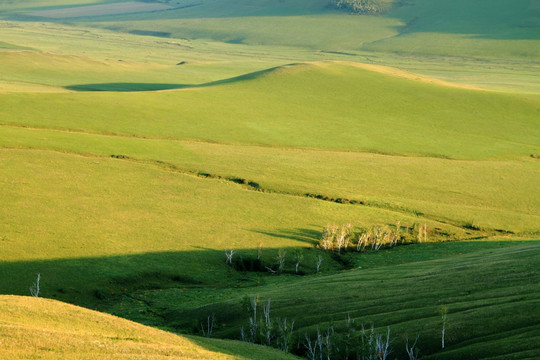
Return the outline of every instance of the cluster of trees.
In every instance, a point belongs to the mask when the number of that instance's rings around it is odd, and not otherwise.
[[[352,223],[339,226],[335,224],[328,225],[324,228],[318,247],[324,250],[334,251],[338,253],[353,250],[358,252],[371,251],[377,251],[383,248],[389,248],[400,245],[418,242],[428,242],[428,231],[427,224],[420,225],[416,224],[411,227],[407,226],[404,229],[398,221],[395,227],[385,226],[375,226],[370,229],[364,229],[359,232],[354,232]]]
[[[374,14],[380,14],[388,10],[389,6],[387,2],[379,0],[332,0],[332,5],[337,8],[341,9],[357,14],[363,14],[367,15]]]
[[[266,272],[274,274],[282,274],[287,272],[292,273],[292,271],[286,269],[287,262],[291,260],[294,267],[294,273],[298,275],[306,275],[305,271],[299,269],[304,262],[304,253],[302,249],[298,248],[292,251],[292,259],[287,256],[287,251],[283,249],[279,249],[276,255],[273,259],[274,261],[270,263],[263,262],[262,257],[262,247],[260,246],[257,253],[257,258],[240,256],[235,257],[235,250],[225,250],[226,259],[226,263],[236,270],[241,271]],[[324,258],[319,254],[313,264],[317,274],[319,272]]]
[[[240,337],[242,341],[260,344],[274,347],[286,352],[291,352],[294,341],[293,335],[294,325],[294,320],[289,322],[286,318],[272,318],[270,314],[271,302],[270,298],[265,302],[261,301],[260,297],[256,296],[252,299],[244,298],[244,307],[249,316],[247,327],[242,327]]]
[[[343,326],[336,328],[331,324],[325,331],[317,327],[315,332],[305,333],[301,336],[294,332],[294,321],[289,321],[285,318],[273,318],[270,313],[271,299],[264,301],[257,296],[252,298],[244,297],[243,306],[249,317],[247,326],[242,327],[240,337],[242,341],[250,342],[274,347],[286,352],[290,352],[311,360],[386,360],[391,358],[390,354],[395,350],[391,345],[396,339],[392,339],[389,326],[384,330],[376,330],[373,325],[366,326],[348,315]],[[401,359],[415,360],[419,359],[419,350],[417,346],[419,335],[417,335],[414,341],[409,341],[408,336],[404,337],[405,352],[400,355]],[[441,331],[442,349],[445,349],[445,334],[448,327],[447,318],[449,308],[443,305],[440,309],[441,321]]]

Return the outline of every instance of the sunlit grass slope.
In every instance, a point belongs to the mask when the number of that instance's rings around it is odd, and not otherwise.
[[[232,178],[242,178],[257,183],[261,189],[300,196],[308,193],[361,201],[370,206],[379,207],[453,223],[457,225],[474,224],[485,229],[500,229],[517,232],[538,230],[540,206],[537,189],[540,172],[538,161],[530,157],[519,160],[452,160],[436,158],[384,155],[368,153],[218,144],[200,142],[113,136],[75,132],[2,126],[0,130],[0,147],[48,149],[79,154],[101,156],[121,155],[129,157],[128,161],[140,161],[173,168],[177,171],[192,174],[200,173]]]
[[[226,177],[241,177],[255,182],[266,190],[299,195],[312,194],[360,200],[370,205],[462,225],[473,223],[481,227],[519,232],[538,230],[540,202],[538,194],[539,163],[529,155],[540,153],[540,132],[537,120],[539,96],[513,95],[449,87],[417,76],[382,67],[360,68],[354,63],[311,63],[278,68],[206,86],[175,91],[138,93],[88,92],[65,94],[0,94],[2,122],[0,133],[0,146],[48,149],[100,156],[125,155],[137,160],[164,162],[182,172],[211,174]],[[187,139],[224,143],[220,144],[182,140]]]
[[[2,124],[55,128],[149,137],[196,139],[232,143],[246,143],[278,146],[311,147],[346,150],[355,150],[474,159],[520,157],[538,153],[540,132],[537,120],[540,98],[534,95],[526,96],[459,89],[400,78],[358,68],[350,64],[316,63],[289,66],[242,77],[214,86],[159,93],[127,94],[123,93],[41,94],[0,94]]]
[[[237,342],[183,337],[134,323],[123,319],[52,300],[37,298],[13,296],[0,296],[0,333],[2,340],[0,347],[0,357],[7,359],[27,359],[31,358],[48,359],[184,359],[243,359],[294,359],[295,357],[268,348]]]
[[[234,280],[223,260],[225,249],[256,249],[260,244],[267,249],[298,247],[311,248],[328,222],[366,224],[412,224],[426,221],[431,230],[437,228],[456,237],[471,236],[462,228],[424,219],[419,220],[415,215],[362,206],[345,205],[297,196],[253,191],[229,181],[197,177],[179,173],[154,165],[107,158],[81,156],[48,151],[11,150],[0,150],[0,184],[2,184],[0,218],[7,219],[0,224],[2,255],[0,290],[5,293],[26,294],[37,272],[42,274],[42,296],[57,297],[79,303],[95,303],[99,291],[113,291],[148,286],[146,280],[139,284],[139,278],[175,286],[202,284],[223,286]],[[264,255],[273,262],[274,249]],[[309,262],[317,255],[311,254]]]
[[[297,336],[301,341],[305,332],[314,332],[317,327],[324,330],[332,325],[337,332],[345,331],[345,321],[348,316],[367,326],[372,323],[384,333],[389,326],[392,336],[392,356],[405,359],[404,339],[419,336],[418,345],[422,358],[429,359],[534,359],[540,357],[540,297],[538,261],[540,257],[540,245],[536,242],[525,242],[498,247],[488,243],[461,243],[413,246],[359,257],[356,264],[367,268],[333,275],[308,278],[291,283],[286,282],[255,289],[246,289],[219,302],[219,296],[208,298],[208,305],[204,305],[205,292],[192,300],[203,303],[189,310],[169,300],[182,295],[182,290],[172,290],[161,296],[172,310],[167,314],[171,321],[178,318],[177,326],[188,326],[193,318],[202,319],[207,314],[215,313],[219,321],[228,325],[222,327],[222,335],[236,337],[242,326],[246,326],[248,315],[241,305],[243,296],[259,296],[261,305],[270,298],[274,318],[296,319]],[[442,305],[449,308],[445,350],[441,350],[441,328],[439,311]],[[431,260],[431,255],[449,251],[447,255]],[[408,263],[399,265],[401,255],[410,258]],[[468,254],[468,247],[477,249]],[[158,299],[148,295],[147,299]],[[142,291],[139,296],[144,299]]]

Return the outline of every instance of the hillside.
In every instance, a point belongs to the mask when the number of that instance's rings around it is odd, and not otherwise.
[[[102,288],[116,290],[118,281],[157,272],[159,281],[175,285],[169,280],[177,276],[189,282],[214,284],[224,280],[223,249],[254,249],[261,243],[272,252],[281,247],[311,247],[327,223],[352,223],[360,227],[400,222],[406,226],[427,222],[438,240],[498,236],[532,237],[538,230],[538,162],[529,156],[538,152],[538,129],[534,114],[539,98],[457,88],[408,78],[407,74],[380,68],[373,72],[348,63],[308,63],[277,68],[216,83],[180,90],[149,92],[1,93],[3,180],[4,185],[2,217],[11,219],[0,227],[7,247],[3,253],[6,269],[33,269],[2,285],[5,292],[24,293],[33,273],[48,271],[49,296],[94,303],[94,293]],[[356,200],[357,205],[316,200],[318,196]],[[125,257],[120,266],[109,264],[108,256]],[[75,270],[80,275],[66,283],[64,274]],[[95,268],[105,268],[106,277],[96,277]],[[171,253],[165,262],[158,257],[165,252]],[[77,283],[84,279],[84,287],[77,291]],[[185,266],[171,270],[178,261]]]
[[[32,41],[37,49],[49,43],[44,37],[55,25],[64,27],[61,33],[55,35],[51,46],[57,50],[79,37],[76,45],[84,44],[84,53],[93,52],[98,41],[100,48],[109,46],[111,34],[122,39],[129,39],[130,34],[141,34],[136,42],[145,43],[145,49],[152,40],[184,56],[208,63],[227,62],[226,69],[241,64],[254,70],[255,63],[276,57],[273,65],[281,65],[294,58],[301,60],[342,59],[393,66],[455,82],[505,90],[533,92],[539,91],[535,75],[538,71],[538,45],[539,9],[534,0],[498,1],[482,0],[471,4],[467,1],[417,0],[396,3],[393,8],[382,16],[353,15],[331,8],[329,0],[242,1],[225,0],[171,1],[157,2],[175,8],[161,11],[149,11],[132,14],[65,18],[53,18],[29,16],[37,11],[53,11],[92,5],[115,5],[121,1],[40,0],[31,2],[13,1],[0,3],[0,18],[5,20],[6,36],[27,43]],[[31,37],[18,37],[29,26],[42,28]],[[133,45],[123,41],[114,50]],[[122,51],[123,57],[132,53],[131,49]],[[154,47],[152,58],[157,54]]]
[[[293,147],[316,147],[329,149],[363,151],[469,159],[503,158],[528,156],[540,152],[537,143],[540,133],[536,119],[539,97],[534,95],[526,96],[461,89],[402,78],[359,68],[349,63],[313,63],[280,67],[216,83],[212,83],[181,91],[124,94],[120,93],[38,94],[0,94],[2,123],[42,128],[52,128],[154,138],[189,139],[228,143],[246,143]],[[115,84],[74,84],[66,87],[75,90],[106,90]]]
[[[539,245],[540,233],[540,8],[534,0],[378,0],[393,5],[377,15],[353,14],[324,0],[0,0],[0,295],[0,352],[0,358],[86,358],[277,359],[294,357],[269,349],[275,346],[298,356],[343,360],[384,357],[379,345],[388,330],[392,358],[405,359],[405,342],[416,339],[421,359],[535,359],[540,357]],[[16,296],[30,294],[39,278],[41,299]],[[214,339],[202,337],[212,318]],[[272,318],[262,319],[271,298]],[[234,341],[242,338],[268,347]]]
[[[249,314],[242,307],[242,297],[259,297],[261,306],[270,298],[272,315],[275,319],[284,318],[294,320],[299,338],[303,338],[303,333],[313,334],[318,327],[322,330],[333,327],[336,333],[346,333],[348,317],[368,327],[372,324],[383,334],[388,326],[392,335],[392,355],[402,359],[406,358],[404,342],[406,337],[413,339],[419,336],[418,345],[423,359],[487,359],[508,358],[533,359],[540,356],[540,290],[536,285],[540,279],[540,273],[537,269],[540,247],[537,241],[512,245],[486,244],[483,251],[477,243],[477,250],[466,254],[467,245],[458,243],[437,247],[443,251],[457,251],[436,259],[426,259],[421,257],[438,251],[436,245],[426,250],[416,246],[398,251],[404,256],[416,253],[417,259],[403,264],[393,263],[400,257],[396,254],[371,254],[357,261],[361,268],[339,274],[307,278],[290,283],[284,282],[256,289],[245,289],[225,300],[209,299],[207,306],[201,298],[199,307],[192,309],[172,305],[164,315],[180,327],[188,326],[192,318],[204,318],[205,314],[214,313],[220,321],[228,325],[221,330],[224,336],[236,337],[241,327],[246,325]],[[441,349],[441,325],[439,312],[442,305],[449,309],[448,343],[445,351]],[[181,293],[171,290],[160,296],[166,300]],[[393,260],[384,265],[378,264],[386,257]]]
[[[2,339],[0,354],[1,358],[20,359],[36,358],[43,359],[195,359],[289,359],[296,358],[278,351],[259,346],[231,341],[223,341],[193,337],[183,337],[131,322],[123,319],[52,300],[14,296],[0,296],[0,332]]]

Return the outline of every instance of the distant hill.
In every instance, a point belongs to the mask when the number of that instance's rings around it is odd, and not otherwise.
[[[540,55],[539,45],[540,9],[535,0],[454,0],[414,0],[400,1],[391,7],[393,0],[287,0],[277,1],[222,0],[170,1],[165,3],[174,9],[138,13],[80,17],[66,20],[128,32],[153,34],[157,31],[173,38],[208,39],[222,42],[290,46],[327,50],[355,50],[426,55],[491,58],[507,58],[538,59]],[[41,0],[37,2],[11,2],[0,5],[0,17],[18,19],[30,14],[34,11],[103,3],[83,0]],[[332,1],[340,7],[366,9],[367,13],[385,13],[381,15],[352,16],[332,6]],[[119,1],[105,1],[113,4]],[[63,21],[60,16],[56,21]]]

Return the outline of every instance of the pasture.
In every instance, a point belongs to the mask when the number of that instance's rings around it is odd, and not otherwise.
[[[1,356],[54,358],[61,354],[75,358],[143,357],[277,359],[295,356],[239,341],[241,328],[248,331],[247,305],[258,296],[261,305],[271,298],[274,319],[296,320],[287,351],[306,357],[305,335],[334,329],[332,359],[344,359],[344,336],[361,336],[359,325],[374,326],[374,335],[391,329],[393,357],[405,358],[405,338],[418,339],[421,358],[533,359],[539,356],[538,240],[540,235],[540,106],[538,8],[533,1],[400,1],[382,15],[351,15],[333,7],[325,0],[242,1],[220,0],[139,2],[78,0],[12,0],[0,3],[0,294],[26,295],[40,273],[40,296],[90,308],[170,331],[165,332],[52,300],[9,296],[2,297]],[[351,224],[353,242],[361,231],[382,227],[407,233],[406,245],[362,253],[322,251],[317,245],[329,224]],[[449,324],[446,349],[440,349],[440,310],[446,308]],[[215,315],[214,339],[204,338],[204,321]],[[267,343],[282,348],[286,329],[283,333]],[[227,264],[225,253],[234,250],[234,262]],[[280,256],[285,261],[283,270],[278,270]],[[418,229],[428,229],[424,239]]]

